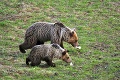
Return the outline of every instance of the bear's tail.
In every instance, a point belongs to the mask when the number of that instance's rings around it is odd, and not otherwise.
[[[29,65],[30,59],[28,58],[26,58],[26,64]]]

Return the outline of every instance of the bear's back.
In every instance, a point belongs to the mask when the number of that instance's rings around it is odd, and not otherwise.
[[[43,57],[49,55],[50,56],[51,55],[51,51],[52,49],[51,44],[46,44],[42,45],[37,45],[33,47],[30,53],[31,56],[35,55],[33,56],[38,56]]]
[[[54,25],[54,23],[42,22],[37,22],[35,23],[28,28],[26,32],[26,37],[30,36],[33,35],[31,36],[36,36],[37,37],[39,41],[45,41],[43,42],[50,40],[51,36],[50,38],[51,29]]]

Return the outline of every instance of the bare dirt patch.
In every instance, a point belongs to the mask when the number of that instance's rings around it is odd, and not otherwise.
[[[93,44],[90,46],[94,49],[95,49],[99,50],[103,52],[108,52],[109,45],[108,45],[104,43],[100,43],[98,42]]]
[[[36,7],[31,4],[27,4],[23,2],[19,4],[19,7],[18,5],[16,11],[19,13],[11,15],[8,14],[2,17],[1,17],[0,21],[9,20],[16,21],[14,20],[19,19],[25,21],[26,21],[33,16],[32,15],[33,12],[38,13],[40,12],[40,8],[38,7]],[[12,5],[14,5],[13,3]]]
[[[93,71],[94,73],[98,73],[104,70],[108,70],[107,69],[109,65],[109,64],[104,62],[99,64],[98,64],[93,67]]]
[[[116,49],[120,51],[120,41],[119,41],[115,43]]]
[[[120,1],[118,2],[110,2],[110,5],[111,3],[114,7],[114,11],[116,12],[119,12],[120,14],[120,7],[119,9],[120,5]]]

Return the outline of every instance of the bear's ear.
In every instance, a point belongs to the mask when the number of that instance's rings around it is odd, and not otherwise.
[[[73,31],[76,31],[76,28],[73,28]]]
[[[57,49],[59,49],[59,48],[58,44],[54,43],[53,42],[52,47],[53,47]]]
[[[62,53],[63,57],[66,53],[66,51],[65,51]]]
[[[57,22],[53,25],[57,25],[61,27],[65,27],[61,22]]]
[[[74,31],[70,32],[70,37],[72,37],[74,33]]]

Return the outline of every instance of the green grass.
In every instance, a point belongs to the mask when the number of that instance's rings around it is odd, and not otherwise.
[[[70,0],[66,1],[62,0],[24,0],[25,1],[17,0],[2,0],[4,1],[0,1],[0,80],[27,80],[29,79],[34,80],[32,79],[41,80],[75,80],[116,80],[120,79],[120,40],[120,1],[118,0]],[[63,23],[71,28],[76,28],[79,39],[79,44],[80,44],[82,48],[81,50],[77,50],[73,48],[70,44],[64,42],[64,47],[70,51],[69,53],[71,57],[74,64],[74,66],[70,66],[64,62],[60,60],[55,60],[53,61],[57,64],[55,68],[51,67],[48,68],[43,62],[40,66],[41,67],[36,67],[26,66],[25,63],[25,59],[29,53],[30,49],[29,51],[28,49],[26,54],[22,54],[19,50],[18,45],[22,43],[24,39],[24,35],[27,28],[32,24],[37,21],[46,22],[54,22],[59,21]]]

